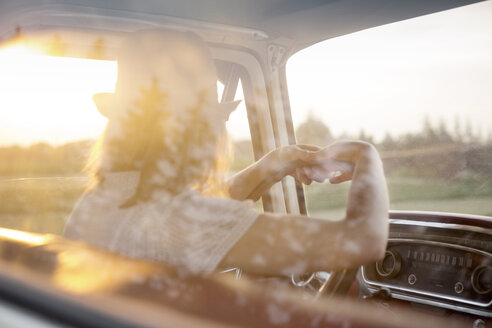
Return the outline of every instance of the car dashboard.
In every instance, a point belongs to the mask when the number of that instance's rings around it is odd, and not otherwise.
[[[387,250],[383,259],[377,262],[366,265],[361,268],[359,283],[373,295],[385,295],[387,299],[401,300],[425,307],[429,307],[477,316],[477,320],[488,321],[492,318],[492,220],[487,217],[451,214],[416,212],[402,212],[392,211],[390,215],[390,232]]]

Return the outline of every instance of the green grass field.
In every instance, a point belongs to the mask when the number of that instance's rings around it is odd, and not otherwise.
[[[391,202],[390,209],[393,210],[410,210],[443,212],[456,213],[464,213],[478,215],[492,216],[492,196],[486,196],[484,197],[447,199],[427,200],[418,200],[395,202]],[[338,207],[336,208],[329,208],[323,209],[321,208],[316,210],[308,208],[309,215],[317,218],[335,220],[343,219],[345,212],[345,207]]]
[[[17,229],[34,232],[61,234],[74,205],[85,190],[88,180],[82,177],[66,178],[5,179],[0,180],[0,227]],[[388,185],[391,201],[391,209],[453,212],[492,216],[492,178],[470,177],[459,179],[448,180],[408,178],[388,178]],[[311,216],[322,218],[337,219],[343,219],[349,183],[334,185],[323,183],[305,187],[308,211]]]
[[[88,182],[86,178],[80,177],[75,177],[71,178],[46,178],[24,179],[10,179],[0,180],[0,227],[16,229],[34,232],[61,234],[74,205],[85,189]]]
[[[486,178],[477,176],[450,180],[391,177],[387,179],[390,196],[390,209],[397,210],[414,210],[452,212],[492,216],[492,178]],[[347,193],[349,188],[349,184],[333,185],[324,182],[323,184],[314,184],[305,188],[308,212],[314,217],[339,219],[344,217]]]

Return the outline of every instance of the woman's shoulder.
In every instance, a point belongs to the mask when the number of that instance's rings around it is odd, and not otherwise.
[[[247,217],[249,218],[253,217],[256,218],[260,213],[254,209],[254,203],[251,201],[239,201],[228,198],[212,197],[201,193],[197,190],[191,190],[182,193],[176,196],[169,202],[160,202],[163,210],[167,208],[166,212],[172,216],[178,216],[182,218],[186,217],[192,219],[214,221],[235,220]]]

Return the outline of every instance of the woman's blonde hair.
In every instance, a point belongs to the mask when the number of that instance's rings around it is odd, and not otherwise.
[[[103,183],[105,173],[128,171],[140,171],[140,179],[134,195],[121,206],[125,207],[163,195],[173,196],[190,189],[198,189],[206,194],[216,196],[227,196],[229,190],[224,178],[230,162],[230,143],[225,133],[225,121],[217,98],[216,79],[210,56],[204,43],[195,34],[164,30],[145,32],[132,36],[123,48],[130,49],[123,57],[123,67],[119,59],[117,90],[118,100],[110,103],[111,115],[105,131],[93,149],[87,170],[93,177],[92,187]],[[155,50],[168,52],[156,58],[151,52]],[[140,76],[139,81],[133,81],[134,76]],[[172,49],[173,43],[179,50]],[[200,67],[197,63],[202,63],[205,68]],[[183,99],[183,93],[187,98]]]
[[[86,171],[90,174],[92,182],[89,188],[93,188],[104,181],[104,175],[111,172],[140,171],[140,179],[135,193],[123,206],[131,206],[137,202],[150,200],[156,191],[164,192],[173,196],[190,189],[200,190],[203,194],[216,197],[228,197],[228,188],[226,177],[232,158],[231,143],[224,127],[221,131],[215,131],[202,116],[203,112],[198,105],[191,113],[189,120],[182,129],[171,126],[180,123],[173,120],[164,120],[164,114],[160,117],[156,112],[167,113],[160,108],[142,110],[139,115],[134,112],[120,123],[121,138],[109,138],[106,130],[93,147]],[[170,148],[169,141],[173,143]]]

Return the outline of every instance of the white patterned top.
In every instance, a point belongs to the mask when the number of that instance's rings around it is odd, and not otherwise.
[[[126,208],[118,207],[132,196],[138,183],[139,172],[121,172],[108,174],[100,185],[83,196],[76,205],[65,229],[64,236],[71,239],[81,240],[96,246],[131,257],[140,258],[163,262],[196,274],[208,275],[215,270],[220,262],[237,241],[241,238],[255,221],[259,214],[252,206],[252,201],[241,202],[236,200],[205,197],[195,190],[186,192],[167,200],[153,200]]]

